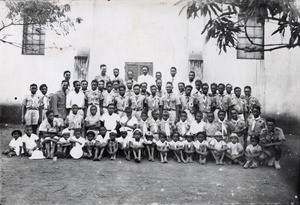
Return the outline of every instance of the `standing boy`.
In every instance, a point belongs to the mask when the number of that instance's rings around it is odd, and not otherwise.
[[[174,122],[179,118],[179,107],[180,103],[179,99],[177,95],[173,93],[173,86],[171,82],[167,82],[166,86],[167,94],[165,94],[161,99],[160,108],[160,112],[162,115],[163,110],[167,110],[169,112],[170,120]]]
[[[26,95],[22,103],[22,123],[28,126],[32,126],[33,132],[35,134],[37,134],[37,127],[38,127],[40,112],[39,114],[40,104],[40,96],[39,96],[36,94],[37,90],[37,85],[35,84],[31,84],[30,86],[30,90],[31,94],[30,95]]]

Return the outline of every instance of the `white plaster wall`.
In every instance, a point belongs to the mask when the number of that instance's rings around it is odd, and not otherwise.
[[[154,66],[154,72],[161,71],[164,79],[169,73],[170,67],[174,66],[178,68],[178,75],[183,81],[186,73],[188,52],[187,51],[187,20],[185,16],[178,16],[180,8],[173,5],[177,0],[167,1],[154,0],[148,1],[142,1],[115,0],[111,1],[95,1],[95,10],[93,18],[94,22],[93,45],[91,49],[91,65],[90,80],[99,73],[99,65],[103,63],[108,66],[108,74],[112,76],[112,69],[116,67],[120,69],[120,76],[125,77],[124,68],[125,62],[153,62]]]
[[[299,116],[299,99],[296,94],[299,88],[300,54],[299,48],[288,50],[280,50],[265,54],[264,61],[236,59],[236,49],[231,49],[220,55],[214,41],[204,44],[205,35],[200,34],[203,28],[203,19],[187,20],[184,14],[177,16],[182,5],[174,6],[177,0],[164,1],[160,0],[146,0],[142,1],[122,0],[105,1],[95,0],[78,0],[72,2],[72,17],[81,16],[84,20],[82,24],[76,26],[76,31],[71,31],[69,36],[55,36],[51,31],[47,31],[46,38],[46,47],[53,47],[53,42],[61,49],[47,49],[44,56],[29,56],[21,55],[21,49],[2,43],[0,49],[1,80],[0,89],[2,90],[0,103],[20,103],[24,95],[29,92],[29,85],[34,82],[39,85],[45,83],[49,85],[49,92],[54,92],[59,89],[63,71],[73,69],[74,57],[81,48],[90,47],[90,57],[89,80],[93,79],[95,75],[99,74],[99,65],[105,63],[108,67],[108,74],[112,76],[112,69],[116,67],[120,68],[123,77],[125,62],[154,62],[154,72],[161,71],[164,79],[169,73],[170,67],[174,66],[178,68],[178,75],[182,81],[187,79],[188,57],[189,52],[202,52],[204,63],[203,82],[230,83],[234,86],[252,85],[253,89],[253,95],[261,99],[265,113],[288,113],[294,116]],[[15,27],[6,32],[13,35],[13,39],[17,42],[22,42],[22,27]],[[272,24],[266,24],[266,43],[274,41],[269,35],[272,30]],[[5,13],[3,3],[1,1],[0,12],[1,18]]]

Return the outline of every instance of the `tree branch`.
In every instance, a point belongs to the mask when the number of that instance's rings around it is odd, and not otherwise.
[[[285,44],[287,45],[278,46],[273,48],[265,49],[258,49],[248,50],[244,48],[237,48],[239,47],[235,48],[238,50],[242,50],[246,52],[260,52],[267,51],[271,51],[284,48],[289,48],[287,49],[293,48],[299,46],[300,48],[300,44],[295,44],[291,45]]]
[[[22,47],[20,44],[8,41],[1,39],[0,40],[1,42],[6,43],[19,48],[23,48]]]

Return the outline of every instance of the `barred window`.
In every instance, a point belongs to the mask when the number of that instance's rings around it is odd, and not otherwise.
[[[257,22],[257,17],[258,16],[254,15],[246,21],[246,29],[249,39],[247,38],[244,25],[241,26],[242,32],[238,33],[237,58],[240,59],[255,59],[260,60],[264,59],[264,52],[262,51],[257,51],[253,52],[252,50],[259,49],[263,50],[264,38],[264,24],[260,22]],[[243,19],[242,21],[243,15],[239,15],[239,21],[240,19],[243,25],[244,23]],[[251,42],[252,40],[253,44]]]
[[[22,54],[25,55],[44,55],[45,49],[45,26],[40,24],[27,24],[25,23],[23,27],[23,35],[22,50]]]

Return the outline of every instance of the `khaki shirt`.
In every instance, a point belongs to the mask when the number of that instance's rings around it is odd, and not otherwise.
[[[160,103],[163,107],[163,109],[168,110],[176,110],[176,106],[180,105],[180,101],[178,96],[176,94],[172,93],[168,93],[161,98],[161,103]]]

